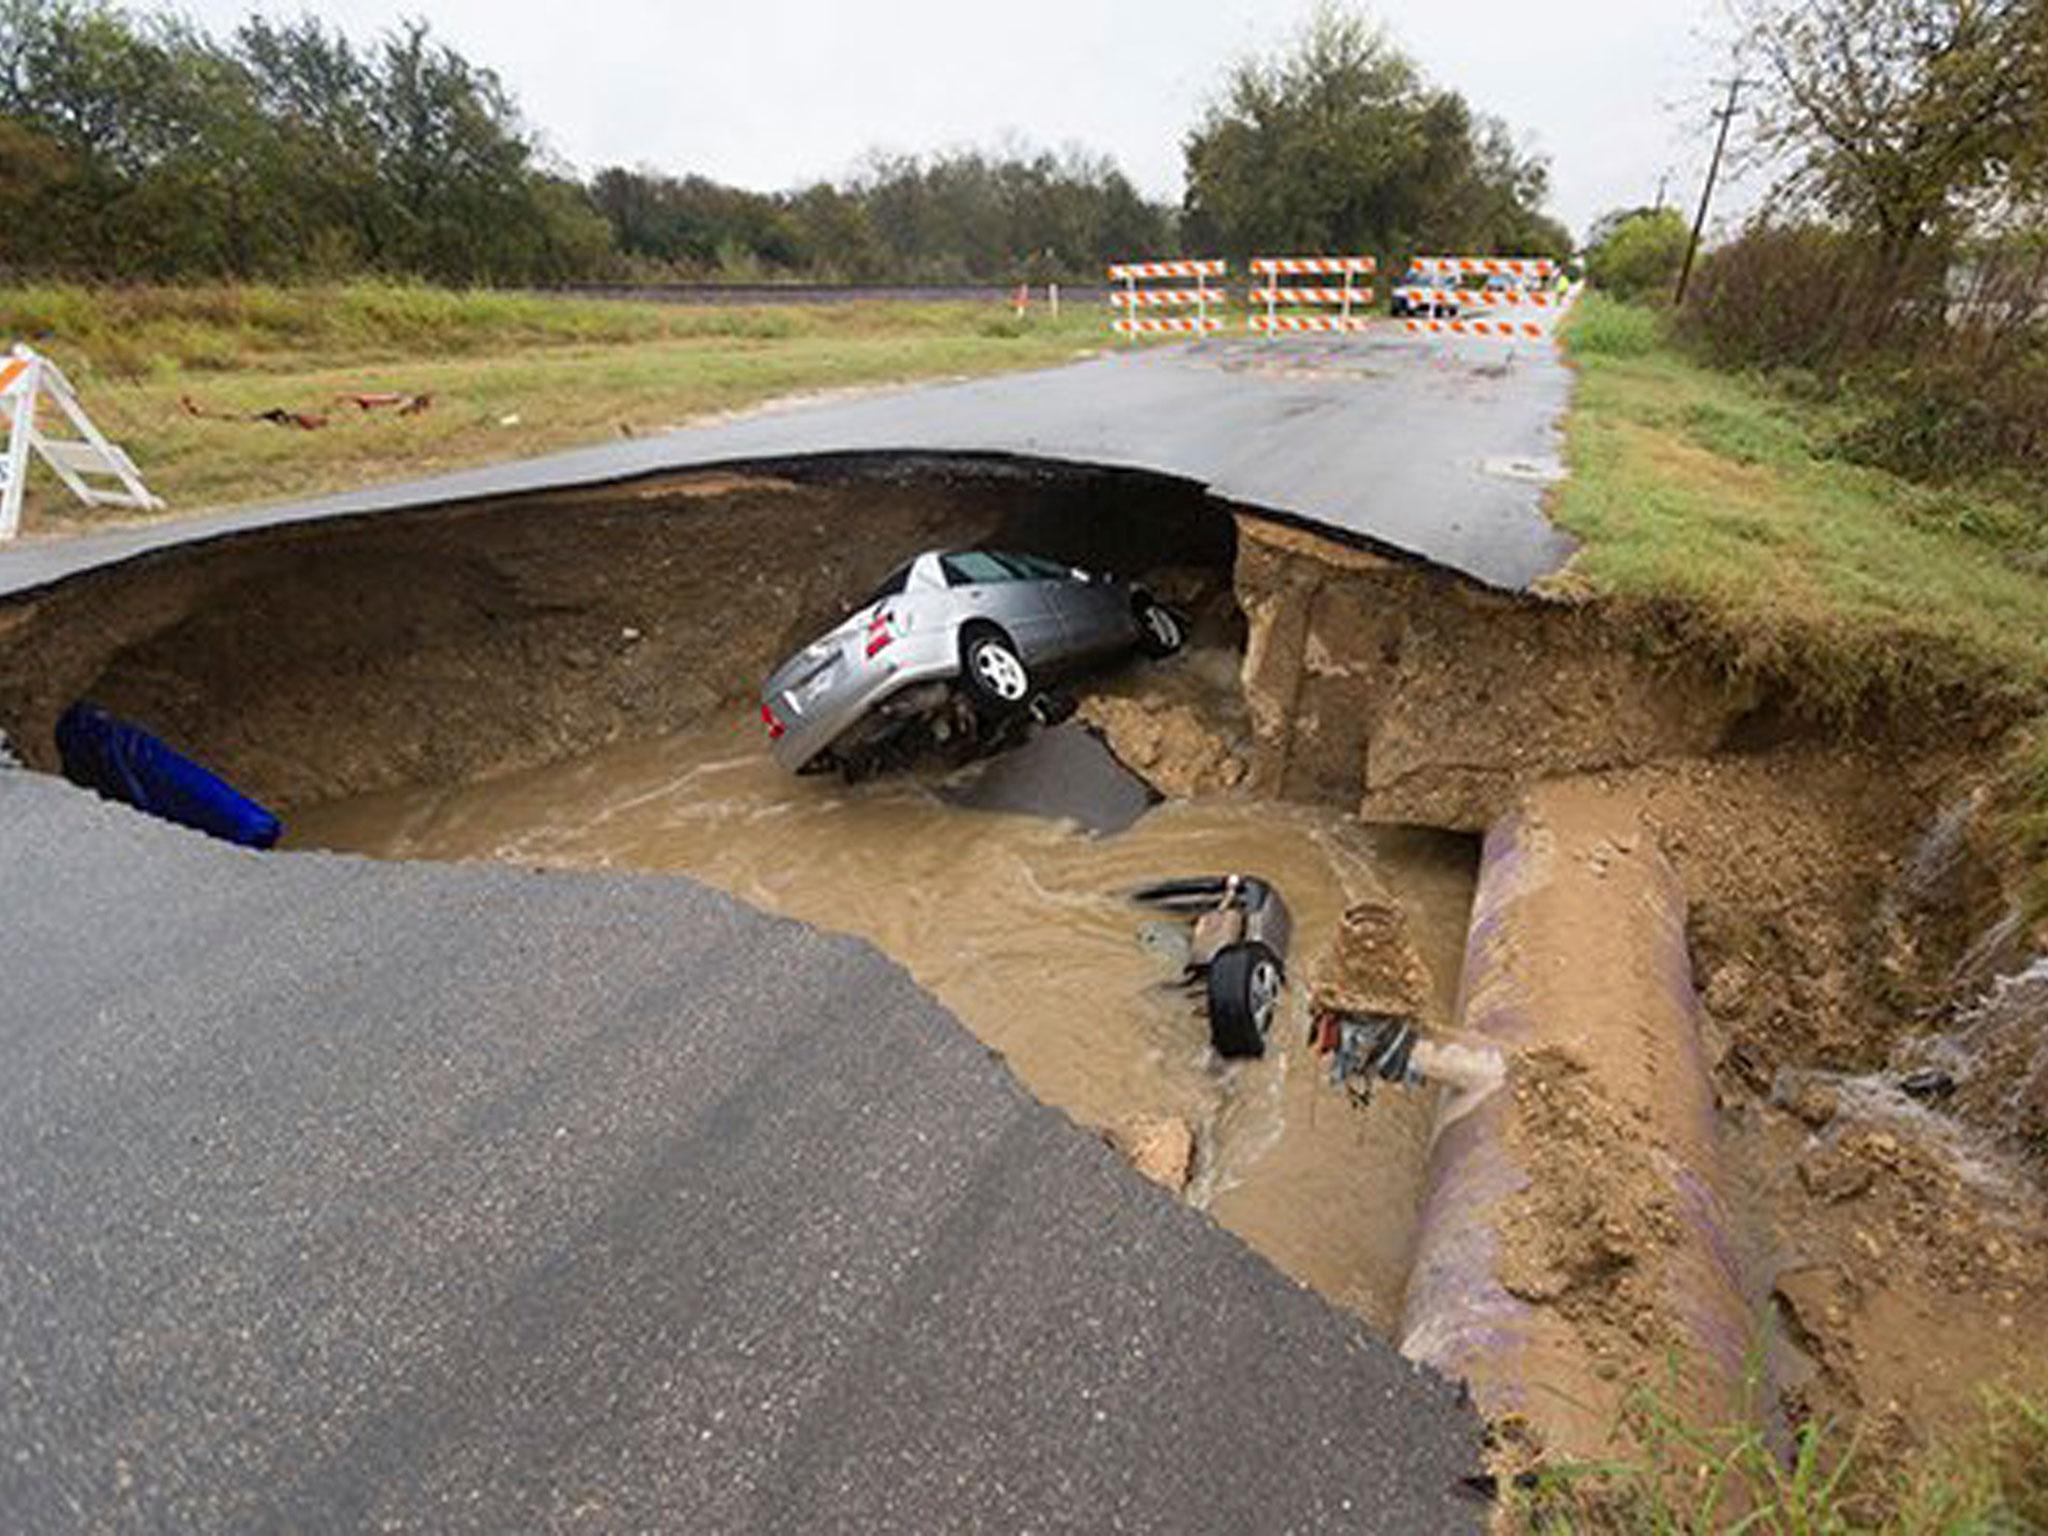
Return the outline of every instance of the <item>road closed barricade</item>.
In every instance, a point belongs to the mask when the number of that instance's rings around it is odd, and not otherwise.
[[[1107,270],[1112,281],[1123,285],[1113,290],[1109,298],[1116,315],[1111,329],[1128,339],[1151,334],[1206,335],[1222,330],[1223,322],[1218,312],[1227,300],[1227,289],[1210,283],[1227,275],[1227,263],[1220,259],[1139,262],[1114,265]],[[1149,314],[1161,310],[1175,313]]]
[[[1255,257],[1249,265],[1254,284],[1246,296],[1251,307],[1265,311],[1250,315],[1247,329],[1256,334],[1351,332],[1361,330],[1371,323],[1368,312],[1375,296],[1371,288],[1361,284],[1376,271],[1376,261],[1370,256]],[[1312,280],[1340,278],[1338,285]]]
[[[1569,291],[1556,288],[1557,265],[1549,258],[1457,256],[1427,256],[1412,259],[1409,271],[1427,273],[1443,286],[1417,293],[1430,306],[1431,314],[1406,320],[1411,332],[1540,339],[1550,335],[1570,299]]]
[[[0,542],[18,534],[31,461],[39,458],[81,504],[146,511],[160,509],[164,504],[146,489],[129,455],[102,435],[83,410],[67,378],[56,364],[23,344],[0,356],[0,423],[7,435],[0,452]]]

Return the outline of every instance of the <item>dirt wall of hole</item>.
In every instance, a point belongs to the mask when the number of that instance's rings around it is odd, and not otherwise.
[[[1657,651],[1602,611],[1518,599],[1232,512],[1179,481],[1009,462],[890,459],[777,466],[268,532],[158,556],[0,606],[0,723],[33,763],[51,767],[50,727],[65,704],[87,695],[148,725],[283,808],[406,783],[460,782],[675,728],[748,698],[765,672],[919,547],[1005,543],[1135,575],[1168,567],[1208,574],[1207,595],[1243,624],[1243,717],[1223,727],[1254,791],[1345,806],[1371,819],[1478,831],[1538,781],[1578,780],[1635,800],[1688,888],[1691,951],[1709,1019],[1709,1050],[1726,1118],[1789,1184],[1772,1192],[1800,1264],[1770,1277],[1820,1364],[1811,1406],[1845,1412],[1872,1394],[1923,1390],[1854,1362],[1896,1319],[1856,1298],[1886,1285],[1942,1298],[1952,1316],[2029,1319],[2048,1279],[2016,1271],[1973,1231],[1947,1178],[1879,1139],[1836,1136],[1812,1102],[1773,1103],[1784,1068],[1874,1069],[1951,1002],[1956,963],[1999,908],[2000,890],[1965,829],[1951,858],[1918,858],[1920,832],[1986,771],[1972,751],[1800,728],[1771,700],[1680,651]]]
[[[397,785],[460,782],[532,765],[623,738],[661,734],[746,698],[788,652],[838,619],[904,557],[926,547],[978,543],[1023,547],[1091,566],[1134,574],[1169,552],[1174,565],[1209,569],[1226,583],[1236,537],[1230,517],[1188,485],[1162,478],[1003,462],[890,458],[807,463],[745,474],[703,473],[620,486],[273,531],[133,563],[0,609],[0,722],[31,762],[52,767],[51,726],[66,704],[85,696],[146,725],[258,796],[284,808]]]
[[[1253,783],[1275,794],[1351,805],[1366,817],[1470,829],[1486,826],[1531,791],[1584,795],[1640,827],[1677,869],[1687,895],[1687,952],[1704,1007],[1703,1041],[1735,1194],[1747,1299],[1769,1349],[1784,1422],[1849,1421],[1882,1465],[1921,1441],[1969,1431],[1988,1382],[2040,1389],[2039,1376],[2013,1378],[2012,1341],[2048,1328],[2048,1210],[2039,1198],[2041,1129],[2014,1077],[2041,1063],[2042,1011],[1968,1023],[1984,976],[2022,964],[2042,938],[2008,929],[2009,900],[1979,807],[1997,755],[1971,730],[1942,739],[1919,721],[1807,721],[1782,691],[1727,684],[1707,663],[1602,609],[1516,600],[1294,531],[1248,521],[1241,530],[1236,589],[1249,629],[1244,671]],[[1621,1101],[1598,1094],[1599,1042],[1563,1083],[1517,1079],[1516,1133],[1543,1166],[1573,1171],[1542,1186],[1560,1205],[1530,1230],[1572,1260],[1575,1234],[1597,1238],[1551,1282],[1528,1291],[1618,1380],[1663,1383],[1669,1359],[1654,1316],[1630,1302],[1673,1249],[1673,1187],[1654,1167],[1654,1133]],[[1955,1060],[1964,1080],[1934,1115],[1887,1086],[1920,1059]],[[1557,973],[1643,964],[1642,956],[1603,954],[1597,926],[1533,962]],[[1927,1057],[1928,1041],[1951,1036],[1960,1011],[1967,1051]],[[1654,1075],[1669,1069],[1674,1049],[1653,1043],[1638,1063]],[[1584,874],[1597,883],[1609,853],[1594,849]],[[1569,1012],[1550,1023],[1581,1049]],[[1986,935],[2005,935],[1999,959],[1985,949]]]
[[[1536,601],[1480,589],[1441,571],[1376,556],[1308,533],[1246,518],[1239,541],[1235,588],[1249,631],[1243,675],[1254,785],[1271,794],[1347,805],[1367,819],[1482,832],[1538,783],[1585,777],[1638,800],[1685,878],[1693,907],[1693,947],[1707,1001],[1729,1019],[1722,1064],[1757,1088],[1789,1059],[1855,1069],[1878,1064],[1899,1032],[1937,1000],[1955,962],[1998,901],[1997,879],[1966,851],[1945,861],[1939,881],[1907,879],[1917,837],[1984,767],[1957,750],[1795,722],[1758,684],[1732,684],[1704,659],[1651,643],[1602,609]]]

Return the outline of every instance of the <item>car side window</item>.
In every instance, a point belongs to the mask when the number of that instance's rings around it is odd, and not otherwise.
[[[1062,580],[1070,578],[1071,573],[1069,568],[1057,562],[1032,555],[1006,552],[998,557],[1015,569],[1020,579],[1049,579]]]
[[[950,585],[959,586],[1010,582],[1018,579],[1016,572],[996,556],[984,551],[964,551],[943,556],[940,563]]]
[[[888,598],[899,595],[906,590],[912,568],[913,562],[904,564],[891,573],[869,597],[859,606],[866,607],[879,603]]]

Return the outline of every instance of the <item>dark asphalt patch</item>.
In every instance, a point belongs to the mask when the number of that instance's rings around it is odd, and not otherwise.
[[[1479,1426],[1453,1390],[1128,1169],[1096,1138],[1041,1105],[896,966],[867,946],[757,913],[688,881],[245,853],[154,822],[39,774],[0,771],[0,870],[6,877],[0,996],[0,1505],[8,1529],[800,1530],[1477,1530],[1484,1512],[1459,1485],[1477,1466]]]
[[[1004,812],[1071,821],[1096,834],[1112,834],[1129,828],[1161,798],[1116,758],[1097,732],[1075,720],[1034,732],[1022,746],[987,759],[941,784],[936,792],[948,803],[968,809]]]

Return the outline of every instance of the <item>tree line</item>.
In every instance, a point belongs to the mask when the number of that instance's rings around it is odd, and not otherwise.
[[[1501,124],[1434,86],[1359,14],[1327,6],[1280,56],[1240,64],[1185,142],[1187,192],[1179,207],[1148,200],[1111,159],[1078,148],[869,155],[845,178],[774,193],[644,167],[608,166],[583,179],[553,158],[501,79],[412,21],[364,44],[310,16],[284,23],[256,16],[217,36],[167,10],[137,13],[100,0],[0,0],[0,275],[123,280],[302,280],[370,273],[476,285],[674,278],[983,282],[1099,277],[1109,261],[1188,250],[1242,257],[1256,250],[1371,252],[1392,261],[1423,248],[1567,254],[1569,235],[1541,212],[1548,172]]]

